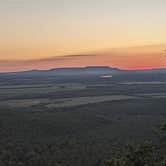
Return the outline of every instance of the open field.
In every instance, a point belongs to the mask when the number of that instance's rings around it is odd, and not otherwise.
[[[166,84],[166,82],[162,81],[164,82],[160,81],[151,81],[147,82],[145,81],[141,82],[137,81],[138,82],[123,82],[122,84],[130,85],[134,85],[135,83],[135,85],[142,84],[146,84],[150,85],[155,84]]]
[[[99,166],[100,161],[104,159],[108,159],[116,152],[128,143],[141,143],[148,139],[158,144],[158,137],[157,128],[166,118],[166,84],[152,83],[138,84],[133,82],[125,84],[123,79],[120,81],[113,81],[112,78],[99,79],[89,78],[73,78],[69,80],[61,79],[57,81],[43,80],[43,83],[37,84],[33,82],[29,83],[20,84],[23,80],[20,78],[14,78],[19,80],[18,84],[12,83],[12,78],[7,86],[1,79],[0,94],[0,161],[4,161],[7,157],[10,162],[17,163],[17,161],[28,162],[25,166],[30,166],[36,161],[36,165],[45,166],[49,161],[51,166]]]
[[[36,107],[41,106],[49,108],[59,108],[68,107],[72,107],[90,104],[97,103],[95,104],[100,103],[108,101],[122,101],[133,100],[137,100],[145,98],[166,98],[166,94],[164,93],[155,93],[151,94],[139,94],[136,96],[118,95],[114,95],[108,96],[110,95],[104,96],[94,96],[84,97],[80,97],[74,98],[76,97],[70,98],[64,98],[58,99],[44,98],[26,99],[8,100],[4,101],[0,101],[0,107],[5,108],[21,108]]]
[[[67,107],[71,107],[83,105],[97,103],[108,101],[113,101],[128,100],[135,99],[139,99],[142,97],[138,97],[123,95],[113,95],[111,96],[99,96],[83,97],[71,98],[53,99],[46,98],[24,99],[11,100],[1,101],[0,103],[0,107],[23,108],[32,107],[42,105],[49,108]]]
[[[22,95],[23,96],[25,97],[37,95],[39,96],[43,94],[47,95],[48,94],[52,94],[57,92],[66,91],[82,90],[86,88],[85,87],[83,84],[76,83],[78,84],[70,83],[72,84],[68,84],[62,83],[64,84],[52,84],[34,85],[18,85],[12,86],[10,85],[6,86],[0,86],[0,99],[9,98],[14,98],[14,99],[19,97],[20,95],[22,99]]]

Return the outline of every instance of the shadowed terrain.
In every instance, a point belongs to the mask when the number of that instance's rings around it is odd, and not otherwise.
[[[95,166],[102,165],[105,159],[110,159],[127,144],[142,144],[147,140],[151,141],[157,146],[160,141],[157,130],[158,126],[166,119],[166,77],[162,72],[151,75],[151,71],[145,72],[141,71],[137,73],[136,71],[131,72],[117,71],[121,73],[113,73],[112,77],[100,77],[108,74],[107,71],[101,74],[85,74],[79,75],[71,74],[70,77],[67,75],[50,75],[26,73],[9,73],[0,75],[0,143],[0,163],[5,166],[9,165],[44,166],[68,166],[72,165],[79,166]]]

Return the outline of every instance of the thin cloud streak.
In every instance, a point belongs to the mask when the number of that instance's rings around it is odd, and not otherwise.
[[[85,54],[73,55],[59,56],[41,59],[29,60],[1,60],[0,63],[0,72],[19,71],[27,70],[40,69],[49,69],[53,68],[70,67],[75,67],[96,66],[108,66],[115,67],[123,69],[142,69],[161,68],[165,68],[166,66],[166,59],[164,54],[165,46],[166,45],[158,45],[154,46],[134,47],[130,48],[112,49],[104,51],[100,51],[92,54]]]

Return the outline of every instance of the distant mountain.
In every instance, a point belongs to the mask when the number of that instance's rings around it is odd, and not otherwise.
[[[33,76],[37,75],[42,76],[40,75],[47,76],[62,76],[79,75],[108,75],[125,74],[161,74],[166,74],[166,69],[160,69],[142,70],[123,70],[116,68],[114,68],[106,66],[86,66],[88,67],[70,68],[58,68],[47,70],[34,70],[18,72],[6,73],[2,73],[0,74],[7,75],[33,75]]]
[[[34,70],[18,72],[6,73],[3,74],[9,74],[16,75],[14,74],[25,75],[54,75],[58,76],[59,75],[65,76],[66,75],[94,75],[111,74],[116,74],[120,72],[122,72],[123,71],[117,68],[113,68],[105,66],[87,66],[89,67],[72,68],[58,68],[47,70]]]
[[[156,73],[162,74],[166,74],[166,68],[160,68],[158,69],[154,69],[140,70],[132,70],[127,72],[132,73],[137,73],[140,74],[138,73],[142,74],[140,73],[147,74],[158,74]]]
[[[162,73],[166,74],[166,68],[163,68],[159,69],[152,69],[151,72]]]
[[[66,75],[66,74],[69,75],[81,75],[79,74],[84,75],[86,74],[91,75],[95,75],[108,74],[112,74],[120,72],[122,70],[115,68],[113,68],[105,66],[87,66],[89,67],[79,68],[62,68],[49,70],[48,72],[51,72],[55,74]]]

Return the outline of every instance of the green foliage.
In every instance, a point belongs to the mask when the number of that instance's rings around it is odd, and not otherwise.
[[[148,165],[152,165],[154,161],[152,161],[153,157],[153,155],[154,147],[149,143],[145,143],[142,145],[136,145],[138,146],[131,145],[127,145],[125,149],[124,154],[114,158],[110,161],[106,161],[104,164],[104,166],[136,166],[142,166],[148,164]]]
[[[160,142],[158,146],[155,145],[150,142],[146,142],[142,144],[136,145],[127,145],[122,153],[120,153],[120,155],[113,156],[110,160],[104,160],[100,166],[166,166],[166,141],[165,137],[166,127],[166,123],[164,120],[159,126],[159,132],[160,136],[159,138]],[[161,141],[162,140],[164,141]]]
[[[166,166],[166,156],[163,154],[162,156],[162,152],[157,150],[155,146],[152,144],[148,142],[143,143],[145,144],[135,145],[127,145],[123,153],[119,156],[112,157],[112,159],[110,160],[106,160],[100,165],[103,166]]]
[[[164,144],[156,146],[148,142],[138,145],[127,145],[121,153],[119,149],[123,147],[124,145],[123,139],[130,142],[130,138],[139,144],[140,138],[136,138],[139,134],[142,139],[149,139],[148,127],[154,127],[160,118],[160,116],[155,116],[165,112],[165,102],[148,100],[140,101],[112,102],[110,108],[110,103],[97,104],[78,107],[48,110],[41,105],[40,107],[30,107],[27,109],[4,109],[0,108],[0,166],[101,166],[160,166],[166,166],[166,156],[164,155],[166,150]],[[163,126],[164,122],[161,126],[162,132],[160,133],[164,133]],[[118,155],[112,156],[112,153],[118,153]],[[131,130],[134,137],[131,138]],[[148,117],[148,126],[146,122]],[[120,141],[116,139],[120,137]]]
[[[166,132],[166,122],[163,122],[160,126],[160,130],[164,132]]]

